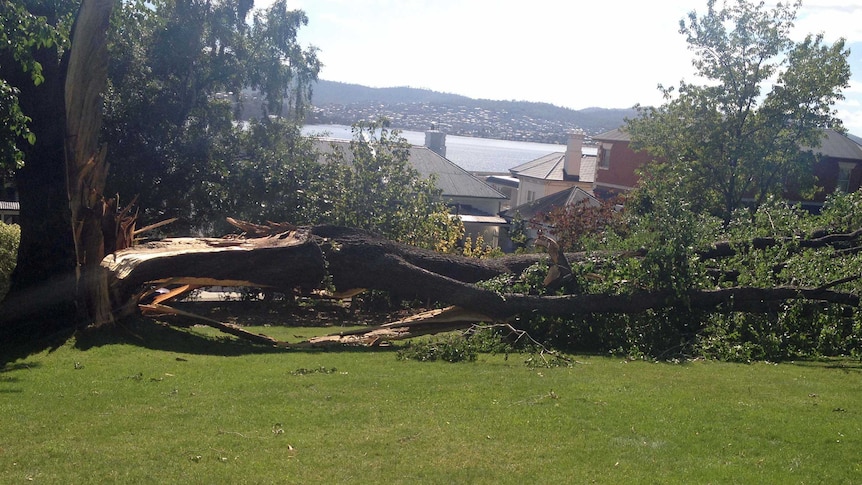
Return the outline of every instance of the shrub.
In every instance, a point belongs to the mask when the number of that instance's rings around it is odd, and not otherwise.
[[[569,352],[613,353],[631,357],[665,359],[699,356],[733,361],[774,360],[862,354],[862,313],[840,305],[813,301],[789,301],[752,312],[727,310],[705,311],[689,305],[689,292],[728,286],[824,288],[855,294],[862,293],[862,281],[853,278],[862,273],[862,253],[853,241],[834,247],[802,248],[801,239],[834,232],[848,233],[862,226],[862,193],[831,195],[820,215],[813,215],[781,199],[769,198],[757,208],[739,209],[728,222],[697,212],[683,200],[672,185],[657,188],[647,187],[630,195],[624,215],[626,232],[605,232],[600,245],[591,245],[590,235],[581,239],[585,248],[637,252],[639,257],[615,256],[607,251],[579,261],[572,269],[572,279],[562,291],[577,294],[633,294],[646,291],[665,291],[669,296],[668,307],[635,314],[598,314],[551,318],[530,313],[518,316],[514,324],[547,346]],[[545,260],[518,276],[507,275],[483,282],[479,286],[501,293],[548,294],[540,283],[548,269]],[[699,252],[717,241],[731,241],[737,253],[731,257],[703,260]],[[768,238],[774,243],[764,247],[758,238]]]
[[[409,342],[396,353],[399,360],[414,360],[422,362],[427,362],[440,360],[448,362],[472,362],[476,361],[478,353],[469,340],[462,335],[450,335],[431,339],[422,339]]]
[[[0,221],[0,300],[4,297],[8,291],[11,275],[16,265],[17,255],[20,238],[20,226],[13,224],[6,224]]]

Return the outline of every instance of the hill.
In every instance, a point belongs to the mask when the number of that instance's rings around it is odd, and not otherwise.
[[[401,129],[423,131],[435,126],[447,134],[550,143],[565,143],[569,131],[582,128],[589,136],[620,127],[626,117],[633,117],[637,113],[632,109],[614,109],[592,108],[577,110],[561,107],[548,103],[479,99],[424,89],[405,87],[375,88],[352,84],[321,80],[315,86],[312,101],[313,107],[307,121],[314,124],[342,124],[349,125],[362,120],[371,120],[384,116],[392,120],[393,126]]]

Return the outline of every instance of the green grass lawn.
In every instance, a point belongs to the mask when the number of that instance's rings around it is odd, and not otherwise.
[[[700,361],[682,364],[633,362],[608,357],[578,356],[572,368],[528,369],[521,356],[482,356],[474,363],[397,361],[394,351],[262,351],[232,341],[212,339],[212,332],[194,329],[192,334],[157,328],[140,340],[130,337],[75,342],[7,364],[0,372],[0,483],[344,483],[862,483],[862,365],[857,361],[733,364]],[[326,333],[333,329],[272,327],[258,330],[282,339]]]

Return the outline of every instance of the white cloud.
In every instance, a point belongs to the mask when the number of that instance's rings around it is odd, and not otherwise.
[[[537,0],[288,0],[288,7],[305,9],[310,24],[299,31],[299,42],[318,46],[324,67],[321,78],[379,87],[409,85],[481,98],[541,101],[574,108],[596,107],[630,107],[636,103],[656,104],[662,101],[656,84],[675,85],[683,78],[692,82],[691,55],[679,30],[679,22],[690,10],[705,11],[707,1],[667,0],[660,2],[637,2],[618,0],[594,2]],[[844,36],[850,42],[862,42],[862,1],[807,0],[800,9],[793,35],[799,39],[807,33],[825,32],[827,43]],[[850,130],[862,133],[860,106],[862,91],[856,79],[862,79],[862,56],[855,56],[850,68],[859,71],[838,110]]]
[[[794,34],[800,38],[809,33],[815,34],[823,32],[826,41],[833,42],[841,36],[851,42],[862,41],[862,2],[837,2],[833,0],[809,0],[804,3],[795,24]]]

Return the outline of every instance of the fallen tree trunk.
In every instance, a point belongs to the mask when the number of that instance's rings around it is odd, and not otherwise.
[[[700,259],[724,258],[736,255],[739,247],[749,246],[755,250],[764,249],[795,241],[801,248],[821,248],[829,246],[835,247],[852,243],[862,237],[862,229],[858,229],[849,233],[839,234],[819,234],[815,237],[805,238],[791,238],[787,237],[781,238],[762,237],[743,242],[736,242],[724,241],[715,243],[709,248],[698,253]]]
[[[107,272],[115,308],[131,311],[145,293],[140,291],[142,285],[215,285],[261,287],[290,292],[296,288],[315,289],[330,284],[339,292],[360,288],[384,290],[401,296],[444,303],[482,314],[495,321],[505,321],[524,313],[552,316],[583,315],[593,313],[635,313],[684,305],[697,310],[767,312],[774,309],[774,302],[802,299],[859,306],[859,296],[823,288],[776,287],[772,288],[740,287],[690,291],[682,296],[666,291],[623,294],[587,294],[556,296],[502,294],[474,285],[477,281],[519,271],[535,259],[518,256],[482,260],[442,254],[392,242],[361,230],[331,226],[314,226],[256,239],[172,239],[128,249],[105,258],[102,265]]]

